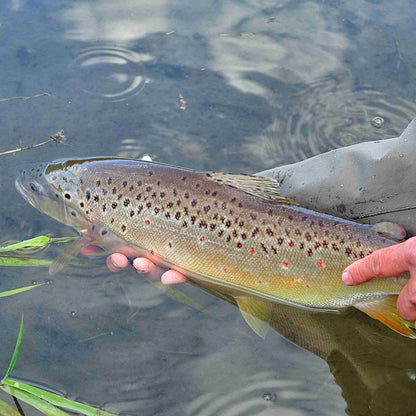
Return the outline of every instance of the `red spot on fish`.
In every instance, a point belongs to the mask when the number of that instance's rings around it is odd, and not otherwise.
[[[201,236],[200,239],[201,242],[205,241],[205,237],[203,236]]]
[[[294,247],[294,243],[291,239],[288,244],[290,248],[291,247]]]
[[[290,264],[286,261],[283,262],[284,267],[288,267],[289,265]]]
[[[145,224],[148,225],[150,225],[150,221],[149,220],[145,220]]]
[[[311,287],[309,285],[305,285],[307,286],[305,287],[309,289]]]
[[[169,248],[172,248],[172,243],[168,243]]]
[[[262,284],[263,283],[260,279],[258,282],[258,284]]]
[[[251,248],[251,255],[253,255],[255,251],[255,250],[252,246]]]
[[[225,268],[223,268],[224,273],[227,273],[227,269]]]
[[[318,263],[318,267],[322,267],[323,266],[323,262],[320,258],[320,260],[318,260],[317,265]]]

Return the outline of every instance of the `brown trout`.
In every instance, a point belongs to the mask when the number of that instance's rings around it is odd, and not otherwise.
[[[16,182],[16,187],[33,206],[59,221],[76,229],[82,235],[54,263],[50,272],[55,272],[86,245],[96,244],[109,251],[123,251],[135,256],[143,256],[162,266],[175,269],[183,273],[192,281],[218,294],[225,293],[233,297],[250,326],[261,335],[262,330],[258,320],[266,320],[267,311],[255,299],[264,299],[317,310],[334,310],[353,306],[405,336],[416,338],[413,323],[403,320],[398,314],[396,306],[397,296],[410,277],[406,274],[386,279],[376,279],[356,287],[348,287],[341,281],[341,273],[346,266],[355,260],[366,256],[375,250],[395,243],[380,235],[369,225],[364,225],[306,209],[280,196],[278,185],[274,179],[244,175],[199,172],[157,163],[117,158],[92,158],[88,159],[64,160],[23,167]]]

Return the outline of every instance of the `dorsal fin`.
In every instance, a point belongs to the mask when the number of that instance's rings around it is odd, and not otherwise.
[[[216,182],[242,191],[248,194],[258,198],[266,202],[287,205],[299,205],[294,201],[281,196],[277,180],[272,178],[239,174],[232,174],[215,172],[209,174],[209,177]]]

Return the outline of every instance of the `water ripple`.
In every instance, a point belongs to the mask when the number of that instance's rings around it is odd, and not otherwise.
[[[253,164],[255,168],[259,169],[291,163],[337,148],[365,141],[379,140],[399,136],[412,118],[416,116],[416,104],[396,96],[390,96],[380,91],[374,90],[367,86],[353,87],[350,77],[332,76],[311,84],[308,88],[292,96],[293,104],[290,118],[286,121],[276,119],[266,130],[263,135],[249,138],[243,146],[243,156]]]
[[[152,56],[148,54],[142,54],[118,45],[101,43],[84,49],[83,49],[70,65],[71,78],[77,87],[86,94],[103,100],[114,101],[122,101],[132,96],[140,93],[149,81],[144,72],[143,63],[152,59]]]

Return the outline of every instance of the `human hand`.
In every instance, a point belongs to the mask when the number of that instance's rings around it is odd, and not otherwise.
[[[410,272],[410,281],[402,288],[397,302],[397,306],[399,313],[403,319],[411,321],[416,321],[416,236],[402,243],[375,251],[368,256],[353,263],[346,268],[342,275],[342,280],[348,285],[357,285],[370,280],[375,277],[383,278],[397,276],[405,272]]]
[[[114,253],[107,257],[107,265],[111,272],[118,272],[123,270],[129,266],[129,261],[127,257],[123,254],[119,253]],[[147,275],[155,275],[157,272],[157,267],[154,263],[149,260],[145,258],[135,258],[133,261],[133,266],[140,274]],[[174,270],[169,270],[162,273],[161,278],[161,282],[164,284],[174,284],[186,282],[187,278],[182,274]]]

